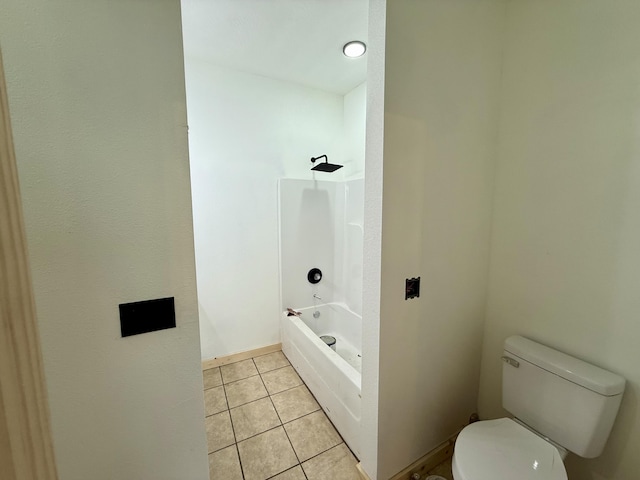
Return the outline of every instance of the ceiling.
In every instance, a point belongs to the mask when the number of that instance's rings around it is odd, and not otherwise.
[[[194,57],[222,66],[255,74],[296,83],[338,94],[345,94],[361,83],[366,79],[366,55],[356,59],[349,59],[342,54],[342,47],[347,41],[356,40],[367,42],[368,18],[368,0],[182,0],[183,31],[185,55]]]

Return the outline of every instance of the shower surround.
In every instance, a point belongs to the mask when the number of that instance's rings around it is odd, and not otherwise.
[[[362,235],[364,180],[327,181],[280,179],[279,186],[281,295],[283,312],[281,326],[283,350],[356,456],[360,454],[361,371],[362,301]],[[322,270],[322,280],[314,285],[308,281],[307,274],[313,267]],[[335,352],[320,340],[320,335],[331,335],[337,340]],[[286,308],[292,308],[301,312],[301,317],[287,316]]]

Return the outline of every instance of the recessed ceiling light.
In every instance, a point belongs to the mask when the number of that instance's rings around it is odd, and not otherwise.
[[[350,41],[344,45],[343,50],[344,55],[350,58],[356,58],[361,56],[365,53],[366,49],[365,43],[358,41]]]

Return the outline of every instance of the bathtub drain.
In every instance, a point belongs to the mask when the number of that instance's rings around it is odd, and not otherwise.
[[[332,336],[324,335],[326,336],[320,336],[320,339],[324,341],[326,345],[328,345],[332,350],[336,351],[336,338]]]

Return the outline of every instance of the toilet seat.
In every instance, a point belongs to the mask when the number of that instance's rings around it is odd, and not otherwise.
[[[559,451],[551,444],[511,419],[502,417],[501,419],[477,422],[465,427],[459,435],[456,441],[453,459],[453,475],[455,480],[567,480],[567,474]]]

